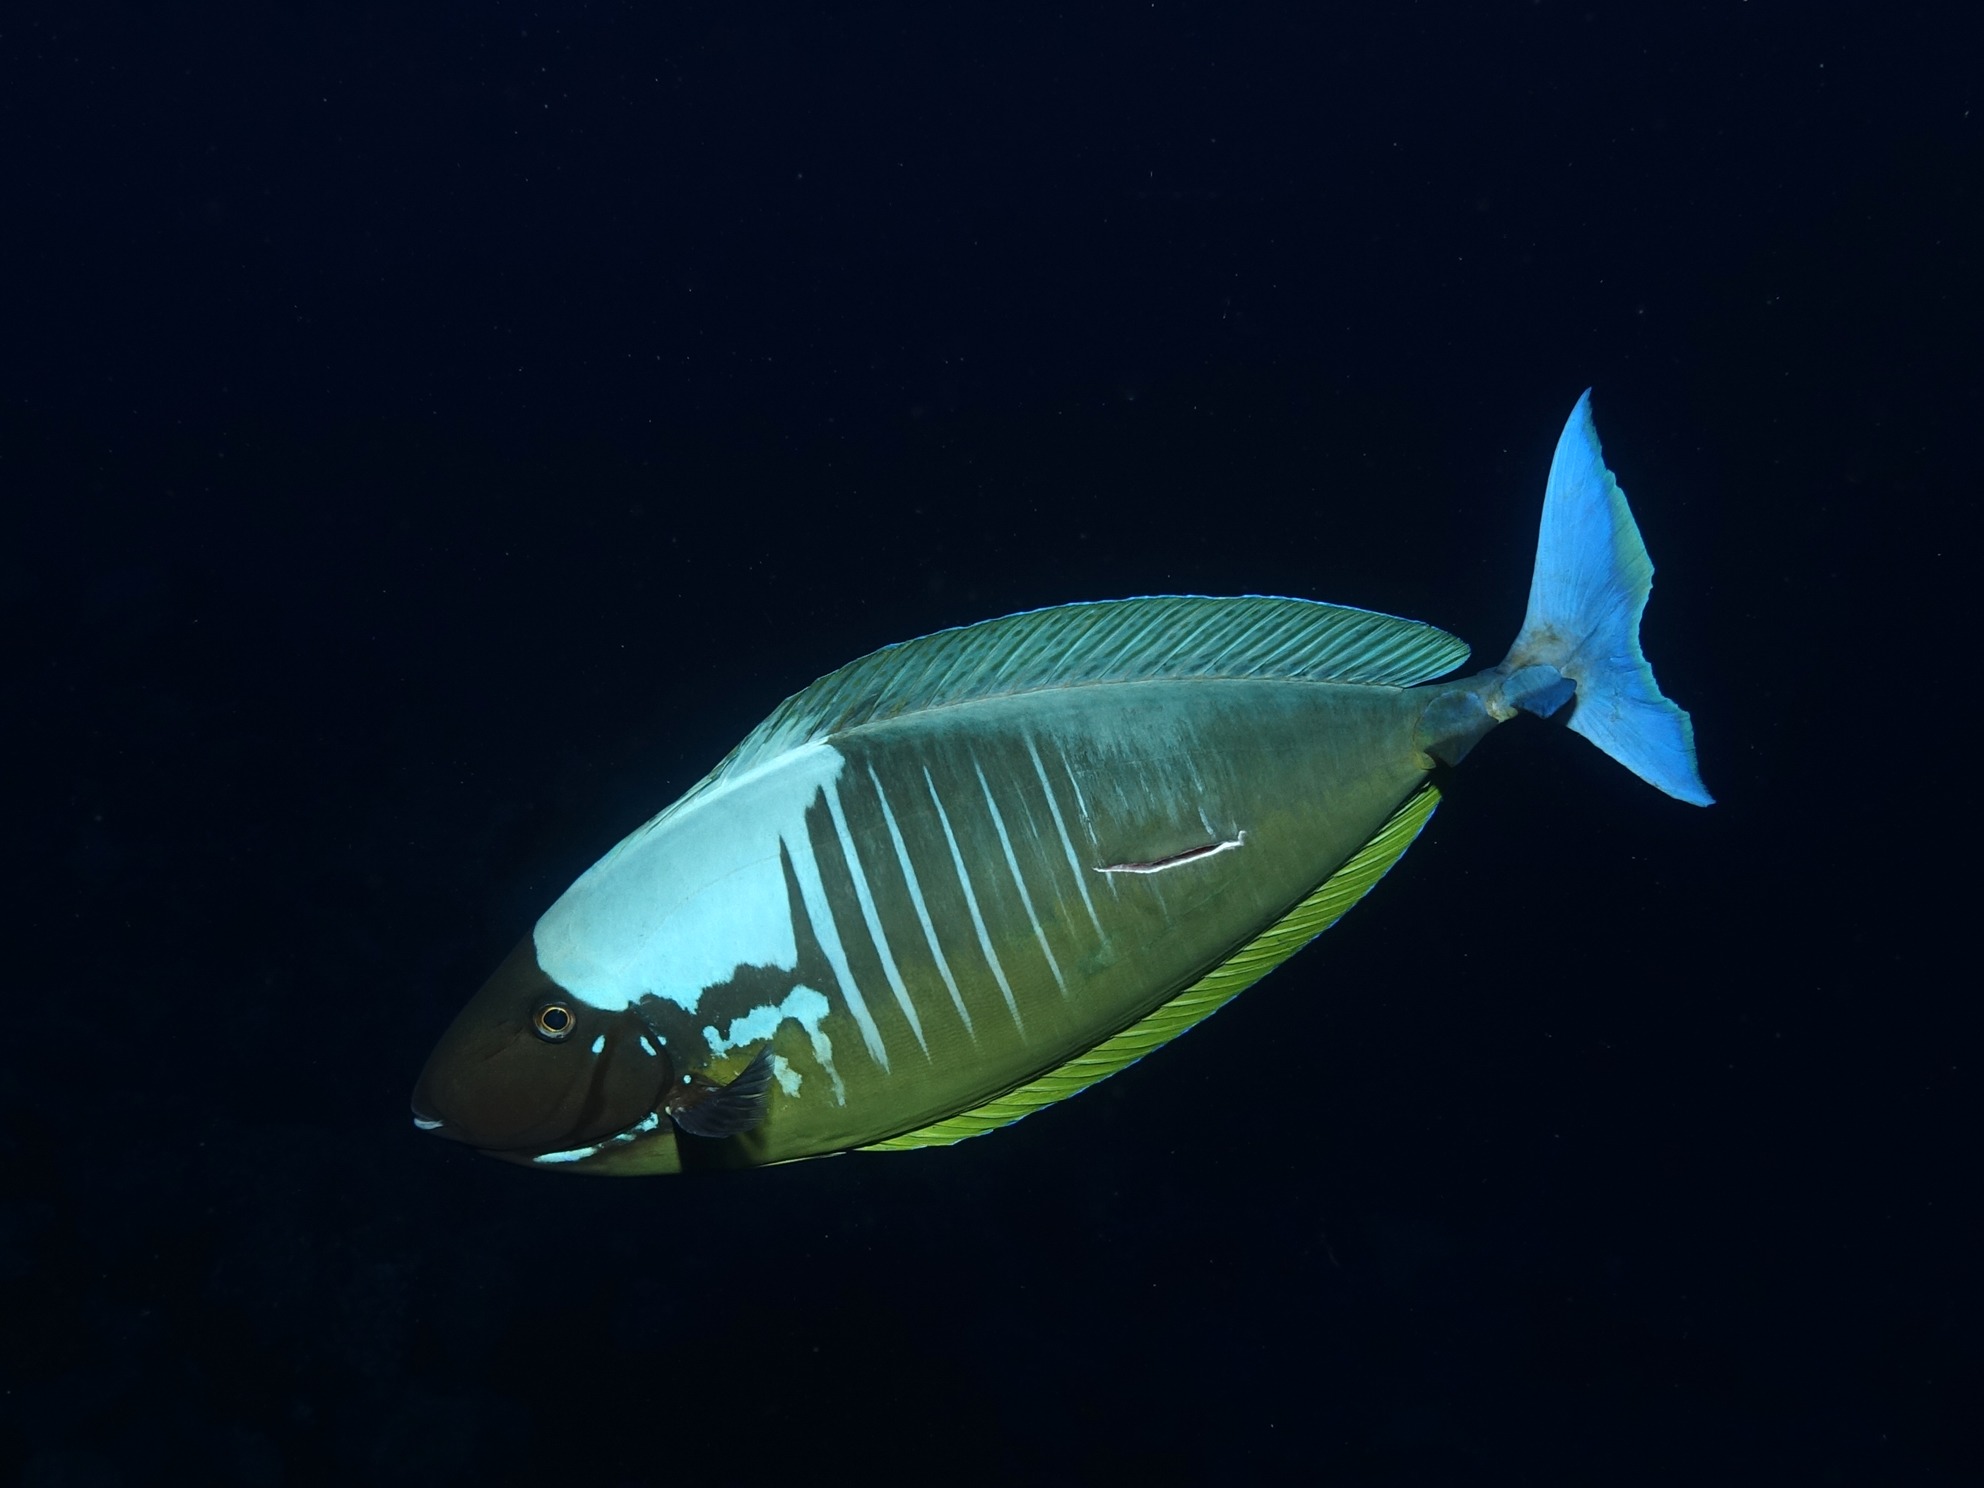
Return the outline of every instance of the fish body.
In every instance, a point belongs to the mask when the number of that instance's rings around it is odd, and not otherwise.
[[[504,1158],[563,1171],[653,1173],[778,1162],[852,1149],[943,1144],[1010,1122],[1126,1065],[1208,1014],[1322,930],[1395,862],[1439,801],[1430,775],[1515,711],[1551,712],[1574,695],[1596,742],[1669,793],[1704,804],[1687,717],[1657,693],[1636,642],[1651,569],[1580,400],[1554,461],[1528,622],[1506,661],[1472,677],[1437,681],[1466,659],[1466,645],[1431,625],[1290,599],[1165,597],[1063,606],[927,637],[865,657],[789,699],[700,784],[589,868],[549,910],[443,1036],[415,1092],[415,1122]]]

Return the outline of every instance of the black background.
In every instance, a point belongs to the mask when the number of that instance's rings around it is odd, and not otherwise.
[[[1975,971],[1955,949],[1970,939],[1980,152],[1975,34],[1962,6],[1545,3],[1402,6],[41,6],[0,15],[0,598],[8,664],[10,1018],[0,1096],[1,1470],[31,1485],[865,1480],[1964,1483],[1978,1476]],[[1028,606],[1146,592],[1293,593],[1433,620],[1496,659],[1519,622],[1544,471],[1560,424],[1584,386],[1661,572],[1644,635],[1666,690],[1695,713],[1713,810],[1671,803],[1564,730],[1528,721],[1498,732],[1451,780],[1447,806],[1389,880],[1320,943],[1192,1036],[1068,1105],[961,1148],[691,1180],[590,1182],[510,1168],[413,1132],[405,1098],[432,1038],[535,916],[598,853],[692,782],[785,693],[876,645]]]

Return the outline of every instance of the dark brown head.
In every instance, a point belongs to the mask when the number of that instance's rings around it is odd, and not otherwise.
[[[485,1151],[518,1158],[586,1146],[634,1126],[657,1110],[674,1077],[668,1053],[634,1011],[596,1009],[557,985],[538,965],[532,938],[527,936],[454,1020],[429,1057],[412,1097],[416,1125]]]

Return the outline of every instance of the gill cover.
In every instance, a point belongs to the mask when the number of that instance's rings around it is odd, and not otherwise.
[[[420,1125],[487,1152],[518,1153],[559,1150],[593,1142],[636,1125],[659,1108],[674,1079],[668,1056],[633,1011],[605,1012],[587,1005],[557,985],[538,965],[532,937],[526,936],[451,1024],[429,1058],[414,1092],[413,1111]]]

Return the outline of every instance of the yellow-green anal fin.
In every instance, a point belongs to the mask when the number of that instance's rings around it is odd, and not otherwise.
[[[1198,981],[1135,1024],[1024,1085],[979,1106],[929,1125],[873,1144],[860,1150],[901,1150],[953,1143],[1008,1125],[1044,1107],[1060,1101],[1117,1072],[1201,1022],[1324,931],[1375,885],[1412,843],[1439,803],[1439,791],[1427,784],[1408,799],[1370,841],[1285,916]]]

